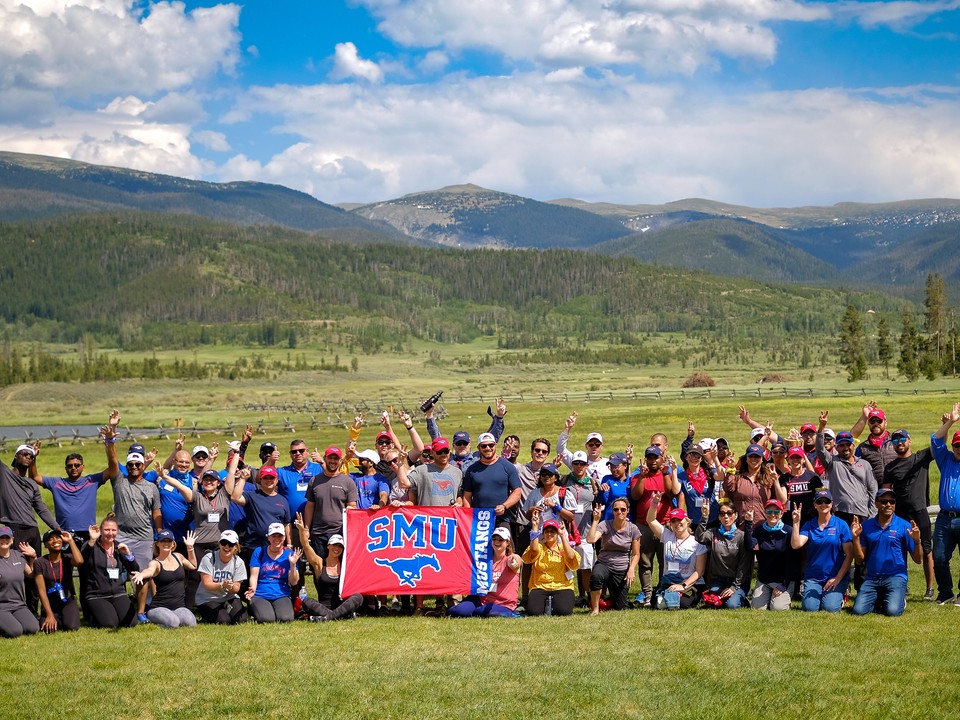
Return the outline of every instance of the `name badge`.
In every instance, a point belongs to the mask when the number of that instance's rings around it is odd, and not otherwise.
[[[107,568],[107,575],[109,579],[114,580],[118,580],[120,576],[120,568]]]
[[[587,504],[585,503],[579,503],[577,507],[577,513],[581,514],[586,512],[587,508]]]
[[[297,483],[297,490],[300,492],[305,492],[308,488],[309,482],[303,481]]]
[[[170,492],[179,492],[175,487],[167,483],[164,483],[164,490]]]
[[[221,513],[217,512],[207,512],[207,522],[216,524],[220,521]]]
[[[565,572],[565,575],[567,580],[571,580],[573,579],[575,575],[575,571],[569,570]]]

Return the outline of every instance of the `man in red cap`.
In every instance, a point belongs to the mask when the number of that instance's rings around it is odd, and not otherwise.
[[[343,510],[357,508],[359,496],[357,486],[351,477],[341,471],[343,453],[337,446],[329,446],[323,453],[323,471],[311,479],[306,494],[306,504],[304,510],[304,524],[310,528],[310,538],[311,546],[320,557],[325,559],[327,555],[327,542],[332,535],[343,535]]]
[[[890,440],[890,435],[887,431],[887,419],[883,410],[876,406],[876,402],[872,401],[863,406],[862,414],[850,431],[856,439],[865,427],[869,427],[869,436],[857,446],[856,455],[869,463],[879,486],[885,485],[884,478],[884,467],[898,456]]]

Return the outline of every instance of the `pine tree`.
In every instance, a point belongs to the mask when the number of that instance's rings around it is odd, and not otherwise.
[[[893,348],[890,340],[888,324],[885,318],[881,317],[878,323],[877,332],[877,349],[878,359],[884,368],[884,379],[889,378],[889,367],[890,363],[893,358]]]
[[[900,337],[900,357],[897,364],[898,371],[905,379],[912,382],[918,378],[920,373],[917,352],[919,337],[914,323],[912,313],[905,309],[903,317],[903,327]]]
[[[929,341],[928,346],[929,352],[933,354],[937,365],[942,361],[945,336],[947,328],[947,303],[943,277],[938,273],[936,274],[928,274],[926,284],[925,314],[926,330]]]
[[[867,365],[865,351],[866,340],[860,315],[856,308],[849,304],[841,322],[840,349],[840,359],[848,374],[848,382],[853,382],[864,379],[867,373]]]

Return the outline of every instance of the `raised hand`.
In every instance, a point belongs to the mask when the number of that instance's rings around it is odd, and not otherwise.
[[[396,412],[397,417],[405,427],[412,424],[410,416],[407,412],[401,409]]]
[[[211,461],[216,460],[220,453],[219,442],[214,442],[209,446],[210,452],[210,457]]]
[[[688,437],[694,437],[696,433],[695,425],[693,421],[689,419],[687,429]]]
[[[507,412],[507,407],[502,398],[498,397],[496,400],[496,417],[503,418]]]
[[[119,424],[121,419],[121,415],[119,409],[113,409],[108,419],[108,425],[115,429]]]
[[[159,452],[159,448],[153,447],[146,453],[145,458],[145,465],[149,465],[149,463],[153,461],[157,456]]]
[[[290,561],[291,567],[295,567],[302,557],[303,553],[301,548],[297,547],[292,551]]]
[[[294,526],[299,530],[306,530],[303,520],[303,514],[299,512],[295,515]]]
[[[355,416],[353,424],[353,429],[358,430],[362,429],[364,422],[364,414],[361,412]]]
[[[241,443],[249,443],[252,438],[254,433],[254,429],[252,425],[247,424],[242,434],[241,439]]]
[[[632,464],[634,453],[634,446],[632,442],[626,446],[625,450],[625,454],[627,458],[628,464]]]
[[[801,520],[802,513],[800,505],[796,504],[793,509],[791,514],[793,522],[794,528],[799,528],[799,524]]]
[[[30,559],[35,559],[37,556],[35,549],[27,543],[21,542],[19,546],[20,551],[25,558]]]
[[[567,418],[565,422],[564,429],[568,434],[575,424],[577,420],[577,412],[572,412]]]
[[[855,539],[860,537],[862,531],[862,527],[858,516],[854,515],[852,520],[850,529],[852,535]]]
[[[920,530],[915,521],[911,519],[911,527],[909,531],[909,535],[913,540],[915,544],[920,543]]]
[[[819,422],[821,427],[825,427],[829,420],[829,410],[822,410],[819,415]]]
[[[380,423],[388,433],[390,431],[391,427],[390,419],[388,411],[384,411],[380,417]]]
[[[749,510],[744,513],[744,517],[745,521],[752,524],[754,519],[754,514],[753,510]]]
[[[749,413],[743,404],[738,407],[738,416],[740,420],[744,422],[748,422],[750,418]]]
[[[196,540],[195,534],[192,530],[188,530],[185,534],[184,539],[184,543],[188,551],[195,546]]]
[[[89,540],[91,544],[95,544],[98,540],[101,535],[99,525],[93,524],[88,527]]]
[[[175,442],[175,450],[178,452],[183,450],[184,444],[186,439],[185,435],[181,432],[178,436],[177,440]]]
[[[602,514],[599,506],[593,508],[592,515],[592,519],[595,524],[600,521]]]

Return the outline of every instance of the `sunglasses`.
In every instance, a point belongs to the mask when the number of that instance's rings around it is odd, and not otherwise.
[[[572,464],[575,466],[584,466],[588,465],[588,463],[583,461],[574,461]]]
[[[381,439],[376,441],[377,446],[378,445],[388,445],[392,444],[392,440],[388,439]]]
[[[290,452],[291,455],[298,454],[304,454],[307,452],[307,448],[298,448],[294,449],[291,449]]]
[[[615,513],[626,513],[628,510],[628,508],[618,507],[616,507],[611,510]]]
[[[479,450],[480,449],[485,449],[494,448],[495,446],[494,444],[490,443],[484,443],[478,445]]]
[[[896,499],[886,498],[877,500],[878,505],[896,505]]]
[[[782,511],[778,509],[775,508],[765,509],[765,514],[773,516],[774,515],[778,515],[782,514]]]
[[[393,458],[395,459],[388,460],[387,463],[391,465],[398,464],[400,462],[399,458]]]
[[[434,456],[435,455],[446,455],[450,454],[450,450],[448,449],[440,449],[442,450],[433,451]]]
[[[720,516],[731,516],[736,515],[736,513],[732,511],[721,511],[717,514]]]
[[[455,441],[454,444],[457,447],[464,447],[469,445],[470,443],[467,441]]]
[[[533,448],[531,453],[541,454],[545,454],[549,452],[549,450],[545,448]]]
[[[894,445],[904,444],[907,442],[907,438],[899,437],[891,440],[891,443]]]
[[[218,544],[222,547],[235,547],[237,544],[225,540],[221,540]]]
[[[84,466],[80,463],[70,463],[65,465],[66,470],[67,469],[75,469],[83,467]]]
[[[827,499],[819,499],[815,501],[815,505],[827,505],[832,504],[832,501]]]
[[[786,450],[782,449],[773,449],[775,450],[771,450],[772,454],[786,454]]]
[[[585,444],[589,447],[598,447],[602,446],[602,443],[597,441],[591,441]]]
[[[125,464],[129,467],[132,467],[136,468],[143,467],[143,463],[139,462],[129,462]]]

